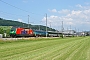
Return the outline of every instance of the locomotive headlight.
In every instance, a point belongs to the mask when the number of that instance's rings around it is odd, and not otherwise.
[[[11,32],[14,33],[14,31]]]
[[[16,32],[14,31],[9,32],[12,34],[13,34]]]

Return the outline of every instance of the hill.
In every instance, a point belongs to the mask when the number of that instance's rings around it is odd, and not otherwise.
[[[10,26],[23,27],[28,27],[28,24],[21,22],[12,20],[8,20],[1,18],[0,19],[0,26]],[[33,25],[29,24],[29,26],[31,29],[38,30],[44,30],[45,31],[46,30],[46,26],[38,25]],[[50,31],[54,31],[56,30],[48,27],[47,26],[47,30],[49,31],[52,30]]]

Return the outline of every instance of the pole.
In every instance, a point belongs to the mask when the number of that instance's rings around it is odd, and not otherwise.
[[[24,25],[23,23],[23,27],[24,29]]]
[[[40,28],[40,24],[39,26],[39,30],[42,30]]]
[[[70,26],[70,31],[71,29],[71,24]]]
[[[63,20],[62,22],[62,39],[63,37]]]
[[[46,38],[47,36],[47,13],[46,15]]]
[[[28,29],[29,27],[29,14],[28,16]]]
[[[50,23],[50,29],[51,27],[51,21]]]
[[[70,24],[70,29],[69,34],[71,34],[71,26]]]
[[[51,30],[51,21],[50,23],[50,32]]]

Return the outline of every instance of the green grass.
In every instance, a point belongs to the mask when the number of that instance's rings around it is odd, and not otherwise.
[[[62,38],[64,39],[60,38],[54,38],[48,39],[50,38],[44,39],[45,38],[39,39],[26,40],[10,41],[0,41],[0,60],[90,60],[90,37],[75,37],[71,38]]]

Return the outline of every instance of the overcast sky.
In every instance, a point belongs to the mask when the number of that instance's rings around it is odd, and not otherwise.
[[[61,24],[62,26],[61,22],[63,21],[64,29],[67,30],[65,29],[70,29],[70,28],[75,30],[76,28],[77,32],[79,29],[79,31],[90,30],[90,0],[0,0],[0,16],[1,18],[13,20],[22,22],[27,23],[28,21],[28,14],[30,17],[29,16],[30,21],[30,25],[31,24],[37,25],[35,24],[41,25],[45,25],[46,18],[45,15],[47,13],[48,26],[49,28],[51,23],[51,27],[57,29],[57,30],[61,30]]]

